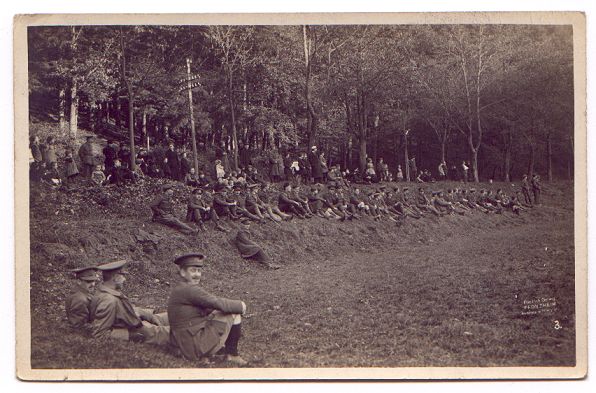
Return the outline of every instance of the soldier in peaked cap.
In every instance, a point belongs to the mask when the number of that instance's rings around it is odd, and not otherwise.
[[[96,273],[97,268],[93,265],[70,270],[75,274],[76,282],[75,289],[66,299],[65,308],[68,321],[71,326],[77,328],[84,328],[90,321],[90,317],[89,306],[92,298],[95,285],[98,280]]]
[[[251,259],[256,261],[270,269],[277,269],[281,266],[270,263],[270,258],[260,245],[259,245],[251,239],[250,226],[250,220],[246,218],[241,218],[241,224],[236,235],[233,240],[234,243],[238,249],[242,257],[246,259]]]
[[[163,345],[169,344],[170,332],[166,315],[155,315],[149,310],[135,307],[121,291],[127,275],[130,274],[124,269],[127,263],[124,259],[98,266],[97,269],[102,272],[103,282],[98,288],[91,301],[90,310],[93,337],[98,338],[108,337],[152,344]]]
[[[237,365],[247,365],[246,361],[239,356],[238,349],[238,343],[241,336],[241,314],[246,313],[246,305],[243,301],[227,299],[213,295],[206,291],[199,285],[202,275],[202,270],[206,263],[204,255],[199,253],[191,253],[177,257],[174,261],[184,282],[172,289],[168,303],[168,313],[171,325],[171,342],[178,347],[185,358],[192,360],[201,360],[209,362],[209,357],[217,353],[226,355],[226,360]]]
[[[167,184],[162,187],[162,194],[157,196],[153,201],[150,206],[153,212],[153,220],[160,223],[176,229],[185,234],[194,234],[199,232],[180,220],[175,216],[172,201],[173,192],[172,185]]]

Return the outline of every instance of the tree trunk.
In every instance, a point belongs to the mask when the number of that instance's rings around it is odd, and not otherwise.
[[[505,150],[504,155],[504,169],[503,167],[504,175],[504,181],[506,182],[510,182],[511,180],[510,174],[511,166],[511,149],[509,145]]]
[[[70,119],[70,125],[69,123],[70,131],[70,139],[76,139],[77,135],[78,127],[78,103],[79,97],[78,99],[77,83],[76,79],[73,79],[71,88],[71,92]]]
[[[478,149],[472,149],[471,153],[472,157],[471,162],[472,169],[474,182],[479,182],[478,165],[477,161],[478,153]]]
[[[96,131],[96,117],[97,119],[96,112],[96,104],[94,103],[90,103],[89,106],[88,118],[89,126],[92,131]]]
[[[118,129],[120,129],[121,125],[121,114],[122,106],[120,97],[117,97],[116,100],[116,108],[114,118],[115,116],[115,124]]]
[[[364,175],[366,169],[367,157],[367,133],[366,110],[366,104],[363,96],[361,92],[358,92],[357,97],[358,104],[357,109],[358,120],[359,136],[359,165],[361,174]]]
[[[228,99],[230,107],[231,120],[232,132],[232,141],[233,163],[234,170],[238,171],[238,144],[236,123],[236,119],[234,103],[233,92],[233,75],[232,70],[228,65]]]
[[[352,164],[353,166],[352,148],[353,150],[353,136],[350,134],[348,138],[347,150],[346,154],[347,158],[346,168],[350,169],[351,170],[353,169]]]
[[[146,139],[146,145],[148,151],[149,149],[149,137],[147,127],[147,108],[145,107],[143,107],[142,118],[142,134]]]
[[[128,106],[129,104],[128,112],[129,114],[128,119],[130,146],[130,154],[131,152],[130,161],[130,167],[133,171],[136,167],[135,137],[134,130],[134,97],[132,87],[128,83]]]
[[[66,121],[65,117],[66,101],[66,92],[64,87],[62,87],[59,92],[59,120],[60,128],[62,135],[64,135],[66,131]]]
[[[533,145],[530,145],[530,153],[528,167],[528,176],[531,178],[533,176],[534,172],[535,154],[535,150]]]
[[[310,87],[311,79],[311,66],[312,44],[312,40],[309,36],[309,27],[303,24],[303,39],[305,62],[305,95],[307,118],[307,137],[309,146],[315,145],[316,141],[316,115],[312,103]]]
[[[441,163],[444,162],[446,162],[446,139],[442,139],[441,142]]]

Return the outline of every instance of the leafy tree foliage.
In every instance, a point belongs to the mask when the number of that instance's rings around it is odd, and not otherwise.
[[[434,171],[443,159],[451,169],[469,161],[474,180],[499,179],[510,181],[523,173],[544,172],[550,178],[572,176],[573,146],[573,60],[571,27],[563,26],[485,25],[413,26],[368,25],[306,26],[55,26],[29,28],[29,89],[32,118],[61,122],[63,132],[75,137],[79,123],[95,132],[127,141],[131,148],[138,144],[148,149],[171,142],[188,149],[191,143],[186,60],[192,61],[192,105],[200,151],[219,147],[230,151],[234,166],[238,165],[238,146],[245,145],[256,153],[281,150],[296,154],[316,143],[335,164],[363,171],[367,159],[384,158],[393,171],[400,164],[408,177],[408,160],[414,156],[420,168]]]

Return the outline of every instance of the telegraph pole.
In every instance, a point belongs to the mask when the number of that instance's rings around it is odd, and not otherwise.
[[[192,147],[193,151],[193,163],[195,171],[195,175],[198,175],[199,172],[198,167],[198,158],[196,140],[195,123],[194,119],[193,100],[192,95],[193,79],[191,75],[191,64],[192,62],[190,58],[186,58],[187,68],[187,85],[189,104],[190,117],[191,127]]]

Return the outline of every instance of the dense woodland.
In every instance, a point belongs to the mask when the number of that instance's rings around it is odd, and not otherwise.
[[[221,145],[228,149],[233,166],[238,160],[238,145],[246,144],[258,158],[287,151],[297,154],[315,143],[335,165],[363,171],[367,157],[385,159],[393,172],[399,163],[407,177],[407,158],[415,157],[419,168],[435,172],[443,158],[449,167],[468,161],[474,180],[516,180],[524,173],[539,173],[548,179],[573,177],[573,64],[572,27],[568,26],[510,25],[405,26],[370,25],[306,26],[71,26],[33,27],[28,28],[30,116],[32,121],[47,120],[59,122],[62,134],[74,138],[81,127],[106,135],[118,135],[133,149],[150,149],[173,140],[179,147],[192,149],[191,119],[195,122],[197,148],[200,156]]]

